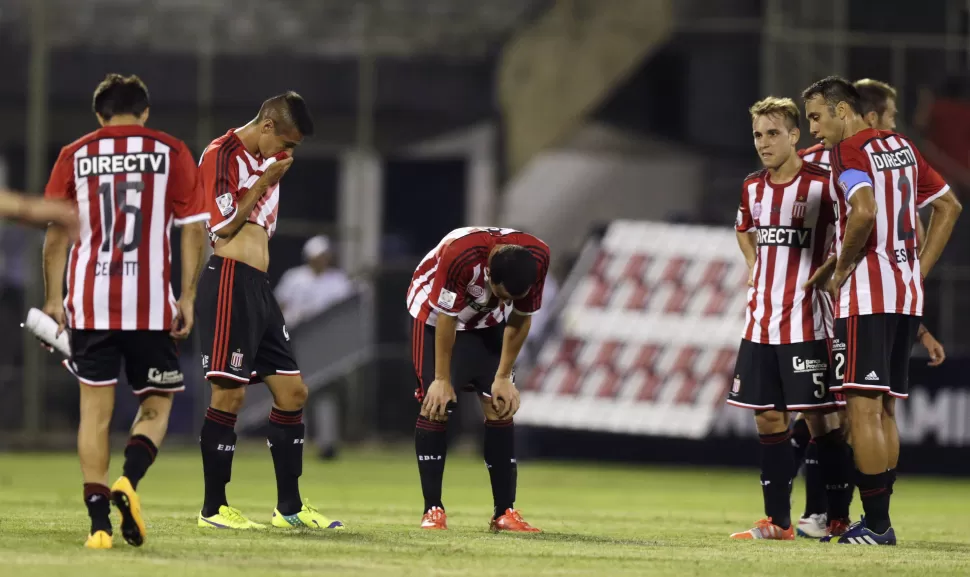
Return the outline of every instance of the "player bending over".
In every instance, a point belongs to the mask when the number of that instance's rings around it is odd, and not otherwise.
[[[477,393],[485,416],[484,456],[492,487],[494,510],[490,525],[493,531],[539,532],[524,521],[514,506],[517,478],[512,418],[519,406],[519,394],[514,384],[513,367],[531,326],[531,315],[539,310],[550,256],[547,245],[532,235],[510,229],[473,227],[453,230],[424,258],[415,271],[407,296],[407,308],[414,319],[412,335],[413,360],[418,386],[414,395],[421,405],[415,431],[415,447],[424,501],[423,529],[448,529],[442,497],[442,483],[446,452],[446,427],[449,413],[457,401],[454,386]]]
[[[269,388],[275,401],[269,417],[268,441],[275,468],[278,499],[271,521],[274,527],[342,528],[340,521],[331,521],[300,498],[299,479],[302,473],[304,432],[303,409],[308,393],[292,351],[282,313],[272,292],[267,274],[269,262],[268,241],[275,231],[280,197],[279,181],[292,164],[292,150],[313,133],[313,123],[303,98],[290,92],[265,100],[255,120],[214,140],[206,149],[201,160],[202,179],[212,216],[208,225],[214,249],[200,280],[199,328],[203,369],[213,393],[200,436],[205,488],[204,502],[197,521],[199,527],[230,529],[261,529],[266,526],[249,520],[237,509],[229,506],[226,494],[236,444],[235,421],[244,400],[247,385],[262,380]]]
[[[753,410],[762,447],[761,476],[766,518],[759,521],[752,529],[733,534],[731,538],[791,540],[795,535],[790,516],[790,486],[795,473],[793,448],[790,442],[789,411],[806,411],[806,420],[820,451],[820,459],[829,489],[833,532],[847,526],[849,498],[848,479],[850,468],[848,453],[841,430],[827,422],[826,414],[834,411],[837,403],[829,389],[830,367],[827,339],[831,330],[816,288],[804,284],[824,262],[834,229],[835,214],[828,170],[801,160],[794,148],[799,138],[799,111],[792,99],[769,97],[750,107],[755,147],[765,168],[747,177],[743,187],[736,226],[738,242],[751,272],[745,329],[739,350],[735,379],[726,403]]]
[[[155,458],[167,430],[174,392],[185,390],[175,339],[186,339],[193,325],[196,285],[201,268],[206,235],[203,222],[208,218],[197,169],[191,152],[181,140],[144,126],[149,116],[149,94],[141,79],[111,74],[95,90],[92,107],[101,127],[62,149],[45,191],[49,199],[69,200],[79,206],[80,237],[72,244],[61,227],[49,227],[44,244],[44,270],[46,297],[44,311],[69,331],[72,358],[64,364],[80,382],[80,418],[78,448],[84,485],[84,498],[92,524],[85,546],[101,550],[112,547],[112,527],[109,517],[109,500],[120,510],[122,535],[130,545],[141,546],[146,537],[137,488]],[[109,430],[114,404],[114,389],[123,359],[128,382],[141,402],[125,452],[123,474],[108,490]],[[171,252],[169,241],[171,223],[182,227],[182,283],[179,301],[175,301],[170,284]],[[65,268],[68,295],[63,294]]]
[[[827,506],[825,483],[820,475],[816,444],[810,441],[811,435],[803,418],[800,414],[793,425],[792,440],[795,451],[796,471],[802,468],[803,461],[806,492],[806,502],[804,512],[798,523],[797,532],[800,536],[819,538],[828,535]],[[888,84],[873,79],[861,79],[853,84],[860,93],[862,114],[869,127],[879,130],[896,130],[896,91]],[[942,346],[921,323],[917,337],[930,355],[929,366],[938,366],[945,358],[945,352]],[[820,165],[828,169],[830,152],[821,142],[798,153],[803,159]],[[925,238],[925,229],[920,218],[916,220],[918,240]],[[840,422],[843,429],[847,429],[844,417],[844,399],[839,411]],[[834,256],[826,264],[829,272],[834,268]],[[843,398],[840,392],[836,398]]]
[[[829,77],[816,82],[803,92],[811,133],[831,150],[832,180],[838,183],[837,263],[825,288],[836,302],[835,338],[832,348],[836,366],[837,389],[846,395],[848,423],[856,470],[856,481],[866,516],[838,539],[839,544],[894,545],[896,541],[889,513],[899,454],[899,441],[894,408],[895,398],[907,398],[910,351],[918,330],[923,306],[923,277],[933,269],[947,242],[962,207],[944,181],[925,161],[914,145],[903,135],[869,127],[864,117],[859,91],[849,82],[838,77]],[[925,242],[917,238],[918,207],[933,207]]]

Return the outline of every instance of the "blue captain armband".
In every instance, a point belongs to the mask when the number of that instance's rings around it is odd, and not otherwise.
[[[838,183],[844,194],[847,201],[861,187],[866,186],[873,187],[871,177],[867,173],[857,169],[848,169],[839,174]]]

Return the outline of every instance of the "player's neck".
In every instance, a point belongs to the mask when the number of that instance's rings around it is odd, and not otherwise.
[[[864,130],[871,128],[865,121],[863,117],[856,115],[847,120],[845,130],[843,137],[843,140],[847,139]]]
[[[121,115],[116,115],[105,121],[103,127],[133,126],[144,126],[144,123],[137,116],[129,114],[119,114]]]
[[[258,157],[260,153],[258,145],[259,135],[259,131],[255,119],[239,129],[235,130],[235,134],[239,139],[248,153],[256,157]]]
[[[778,167],[773,169],[769,168],[769,181],[774,184],[782,184],[791,182],[802,168],[803,161],[793,149],[790,156],[783,164]]]

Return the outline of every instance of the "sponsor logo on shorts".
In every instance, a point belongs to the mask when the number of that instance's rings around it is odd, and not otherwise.
[[[236,350],[238,351],[233,352],[230,358],[229,366],[234,369],[237,370],[241,369],[243,361],[243,354],[240,350]]]
[[[175,384],[183,382],[184,378],[182,372],[178,370],[166,371],[160,371],[155,368],[149,368],[147,379],[149,383],[163,385]]]
[[[231,193],[226,193],[217,197],[216,200],[217,207],[222,216],[227,216],[232,213],[234,209],[233,204],[233,199]]]
[[[827,362],[825,361],[814,359],[803,359],[795,355],[792,359],[793,372],[797,373],[818,372],[827,370]]]
[[[846,351],[846,343],[835,337],[832,341],[831,348],[833,352],[842,351]]]
[[[739,376],[735,376],[731,390],[731,395],[736,395],[740,393],[741,385],[741,381]]]
[[[453,292],[449,291],[445,289],[441,289],[440,294],[437,300],[437,304],[441,307],[445,309],[451,309],[454,305],[456,300],[457,294]]]
[[[865,380],[870,381],[877,381],[880,379],[875,371],[871,371],[866,375]]]
[[[285,323],[282,328],[283,335],[286,341],[288,342],[290,339],[290,337],[286,328]]]
[[[209,355],[202,355],[202,366],[204,369],[209,367],[209,362],[210,358]]]

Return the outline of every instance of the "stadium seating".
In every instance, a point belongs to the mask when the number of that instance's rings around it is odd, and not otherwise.
[[[594,249],[596,256],[571,274],[576,282],[559,316],[557,329],[544,343],[535,366],[522,385],[522,406],[516,418],[520,424],[638,434],[651,434],[698,438],[706,435],[731,383],[738,342],[742,332],[747,289],[747,271],[731,229],[617,220]]]

